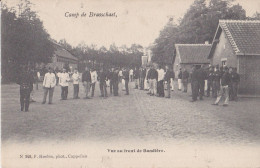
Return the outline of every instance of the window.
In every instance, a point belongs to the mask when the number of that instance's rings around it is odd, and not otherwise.
[[[226,60],[224,61],[222,61],[222,66],[226,66]]]

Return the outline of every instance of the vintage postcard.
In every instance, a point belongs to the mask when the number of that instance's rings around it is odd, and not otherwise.
[[[260,16],[260,0],[255,0],[2,0],[1,6],[1,168],[160,168],[195,167],[260,167]]]

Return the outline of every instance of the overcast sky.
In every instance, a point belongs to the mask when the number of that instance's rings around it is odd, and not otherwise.
[[[129,46],[133,43],[137,43],[146,46],[154,42],[154,41],[158,36],[160,31],[167,22],[169,16],[174,16],[175,20],[183,16],[194,0],[94,0],[30,0],[34,5],[33,9],[37,11],[40,18],[43,22],[45,28],[51,36],[54,39],[58,41],[64,38],[71,44],[75,46],[84,41],[88,45],[93,43],[99,46],[103,45],[107,47],[114,42],[117,46],[125,45]],[[252,16],[256,11],[260,12],[260,0],[236,0],[246,11],[248,16]],[[88,17],[90,12],[102,13],[107,12],[116,13],[117,17]],[[88,15],[85,17],[65,17],[65,12],[74,13],[80,13],[84,12]],[[13,6],[18,2],[10,1],[8,3]]]

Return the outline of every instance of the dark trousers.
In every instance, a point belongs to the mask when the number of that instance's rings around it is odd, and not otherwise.
[[[104,82],[100,82],[100,86],[101,96],[104,97],[104,96],[107,97],[107,90],[106,86],[107,88],[106,83],[104,80]]]
[[[129,85],[129,80],[125,80],[125,86],[127,96],[129,94],[129,90],[128,83]]]
[[[208,79],[207,88],[207,96],[210,96],[210,92],[212,89],[212,97],[213,95],[213,81],[209,81]]]
[[[54,90],[54,86],[53,88],[48,88],[44,87],[44,92],[43,103],[47,102],[46,101],[47,95],[49,91],[49,103],[52,103],[53,94]]]
[[[199,95],[200,99],[202,99],[204,95],[205,83],[204,79],[203,81],[200,81],[199,84]]]
[[[143,90],[144,88],[144,78],[140,78],[140,90]]]
[[[113,86],[113,81],[111,79],[109,84],[110,86],[110,94],[113,94],[113,89],[114,91]]]
[[[165,81],[162,80],[160,81],[158,81],[157,90],[158,96],[160,97],[164,97],[165,96],[164,93],[164,87],[163,82]]]
[[[118,96],[118,83],[120,82],[116,81],[113,81],[113,90],[114,96]]]
[[[25,108],[25,111],[28,111],[29,107],[30,95],[30,89],[24,89],[20,88],[20,100],[21,110],[23,111]]]
[[[198,96],[199,86],[199,85],[198,81],[192,81],[191,85],[192,91],[192,100],[196,101]]]
[[[73,84],[74,88],[74,94],[73,98],[78,98],[79,90],[79,84]]]
[[[61,99],[63,100],[67,99],[68,93],[68,86],[62,86],[61,89]]]
[[[92,90],[91,95],[92,98],[94,95],[95,87],[95,83],[92,83],[91,86]]]

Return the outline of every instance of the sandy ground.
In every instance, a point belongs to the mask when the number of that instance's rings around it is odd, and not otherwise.
[[[179,91],[173,91],[171,99],[152,97],[147,95],[145,91],[137,90],[133,89],[133,82],[130,85],[130,95],[126,96],[123,91],[119,91],[120,97],[115,97],[111,95],[105,99],[99,97],[100,93],[98,85],[96,83],[96,90],[94,98],[89,100],[83,99],[84,93],[82,85],[80,85],[80,95],[81,99],[76,100],[72,99],[73,88],[70,84],[69,91],[68,100],[64,101],[60,101],[60,94],[61,90],[59,86],[55,87],[53,102],[52,106],[48,104],[42,105],[43,91],[40,85],[39,90],[35,90],[34,98],[36,102],[30,104],[29,112],[25,113],[20,111],[19,98],[19,86],[14,84],[8,85],[2,85],[2,142],[22,142],[26,143],[46,141],[59,142],[85,141],[104,142],[111,142],[131,140],[135,141],[176,142],[185,142],[196,143],[211,142],[233,144],[259,144],[260,140],[260,99],[254,98],[242,98],[237,102],[230,102],[229,107],[217,106],[211,106],[215,99],[209,98],[204,98],[204,100],[193,103],[189,102],[190,98],[190,92],[185,94]]]

